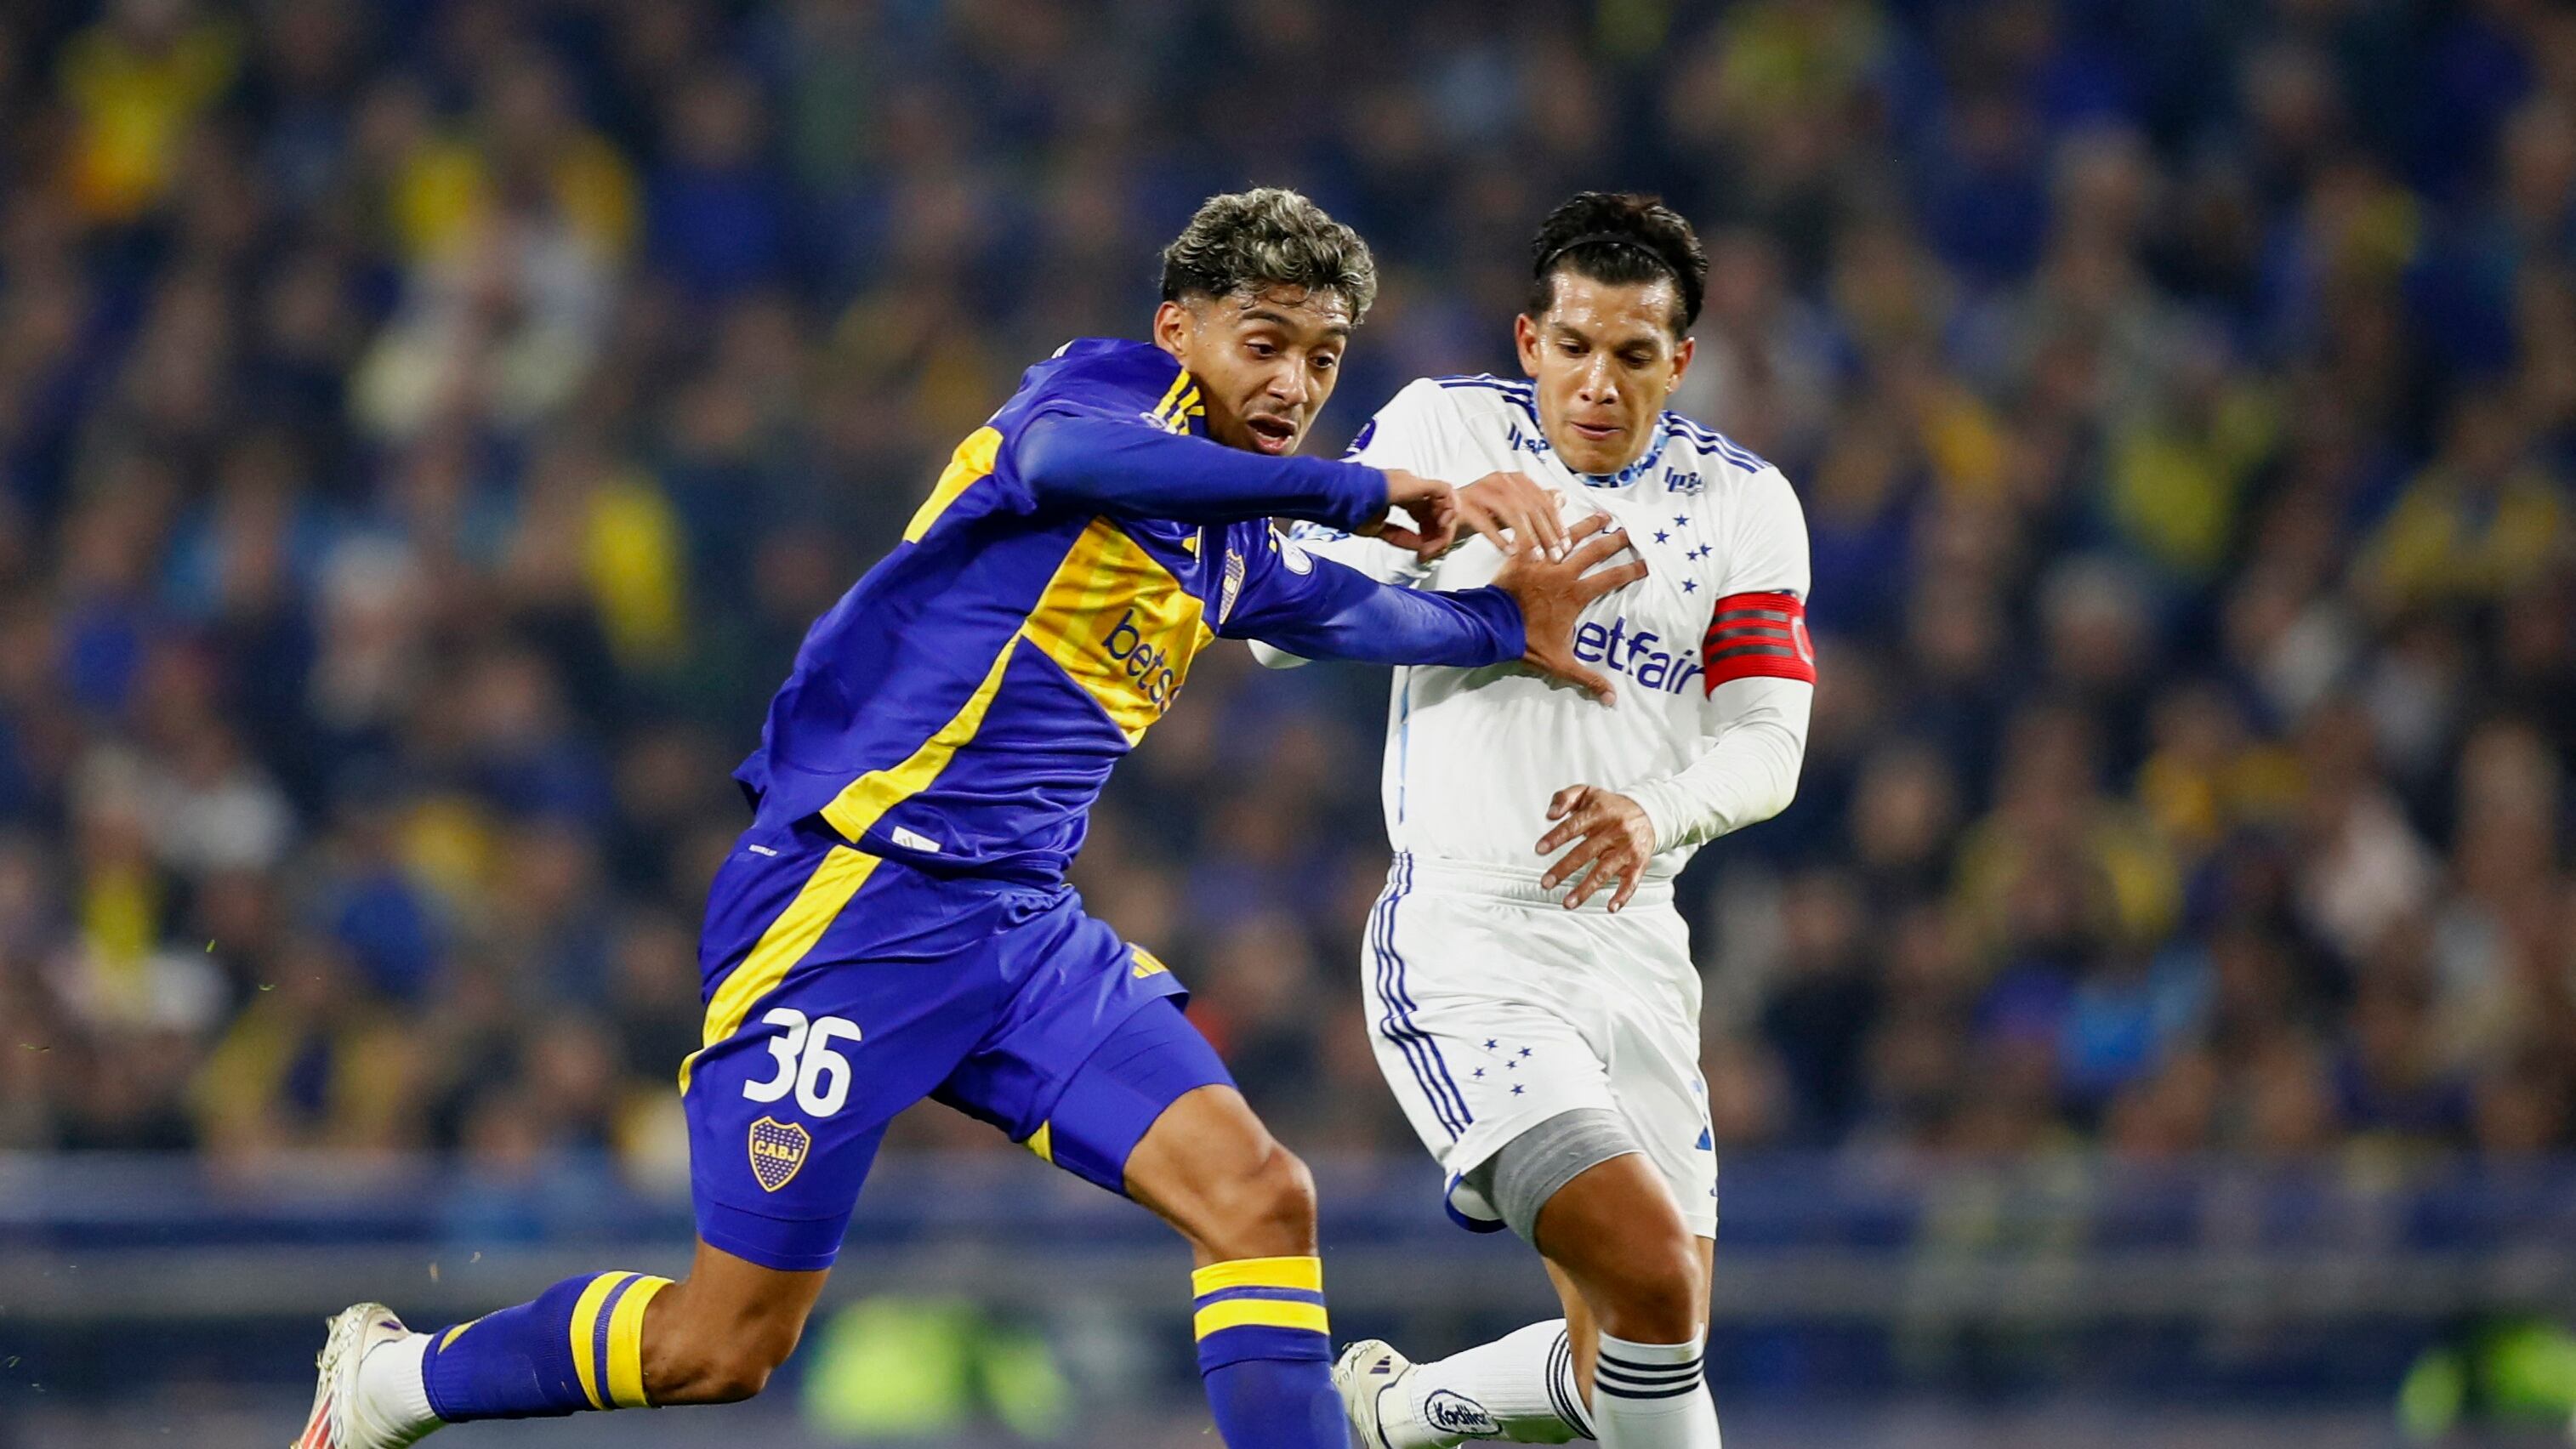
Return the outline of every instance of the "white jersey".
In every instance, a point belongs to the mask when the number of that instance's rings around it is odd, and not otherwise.
[[[1648,576],[1589,605],[1574,640],[1576,657],[1608,676],[1618,696],[1610,707],[1517,664],[1484,667],[1410,666],[1394,670],[1382,796],[1390,841],[1400,854],[1538,874],[1546,863],[1535,851],[1552,794],[1578,782],[1632,795],[1656,824],[1658,848],[1644,885],[1664,887],[1706,837],[1743,824],[1710,794],[1747,796],[1736,815],[1759,819],[1785,805],[1802,749],[1814,670],[1802,615],[1810,580],[1804,517],[1783,474],[1713,431],[1666,411],[1641,459],[1613,477],[1573,473],[1545,440],[1530,383],[1479,376],[1420,379],[1396,394],[1359,435],[1352,459],[1464,484],[1494,471],[1522,471],[1560,496],[1567,523],[1606,512],[1650,569]],[[1425,566],[1407,549],[1302,524],[1290,542],[1389,582],[1455,590],[1490,584],[1504,556],[1479,536]],[[1749,792],[1702,769],[1735,713],[1754,702],[1781,724],[1754,774],[1786,777]],[[1264,663],[1282,666],[1296,660],[1258,645]]]

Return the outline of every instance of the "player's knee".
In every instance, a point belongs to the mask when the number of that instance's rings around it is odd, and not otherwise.
[[[1645,1232],[1624,1241],[1594,1268],[1592,1287],[1603,1328],[1615,1336],[1637,1342],[1680,1343],[1697,1335],[1705,1317],[1701,1259],[1687,1233]]]
[[[1314,1249],[1317,1202],[1313,1175],[1301,1160],[1274,1141],[1217,1187],[1212,1198],[1204,1246],[1221,1258],[1288,1256],[1310,1253]]]

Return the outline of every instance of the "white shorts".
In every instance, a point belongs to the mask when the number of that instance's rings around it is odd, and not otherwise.
[[[1571,1109],[1596,1108],[1618,1112],[1672,1190],[1693,1233],[1715,1236],[1717,1167],[1699,1055],[1701,985],[1668,883],[1649,883],[1615,916],[1605,909],[1607,891],[1571,912],[1529,872],[1398,855],[1372,916],[1362,954],[1364,995],[1376,1058],[1411,1123],[1448,1175],[1448,1212],[1464,1226],[1487,1232],[1503,1227],[1498,1214],[1461,1180],[1528,1128]]]

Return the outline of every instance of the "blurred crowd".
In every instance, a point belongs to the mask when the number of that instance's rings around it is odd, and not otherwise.
[[[245,1165],[286,1148],[455,1150],[505,1180],[570,1160],[665,1175],[681,1146],[672,1075],[698,1036],[696,910],[745,809],[729,779],[806,624],[889,545],[950,447],[1067,337],[1142,333],[1159,246],[1204,195],[1256,182],[1300,186],[1371,239],[1386,280],[1316,444],[1329,449],[1413,375],[1504,369],[1535,221],[1573,188],[1657,190],[1702,226],[1714,267],[1682,407],[1783,466],[1807,504],[1823,683],[1801,795],[1786,815],[1706,851],[1683,892],[1710,983],[1707,1070],[1722,1145],[1863,1146],[1929,1154],[2530,1154],[2576,1145],[2576,495],[2576,16],[2542,0],[1559,0],[1277,5],[1240,0],[118,0],[7,8],[0,55],[0,1149],[189,1149]],[[1409,1145],[1363,1039],[1357,945],[1386,861],[1376,798],[1384,674],[1357,668],[1266,674],[1222,646],[1112,787],[1075,874],[1095,910],[1172,962],[1257,1105],[1301,1149]],[[985,1128],[936,1111],[906,1119],[901,1140],[999,1144]]]

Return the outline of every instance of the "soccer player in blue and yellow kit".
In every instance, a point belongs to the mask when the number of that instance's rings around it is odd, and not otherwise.
[[[791,1352],[837,1252],[861,1183],[891,1117],[926,1096],[989,1122],[1046,1160],[1159,1213],[1193,1245],[1199,1361],[1217,1427],[1233,1449],[1344,1449],[1347,1430],[1333,1386],[1310,1177],[1269,1135],[1179,1007],[1184,992],[1160,961],[1087,915],[1062,877],[1109,771],[1174,700],[1198,650],[1216,636],[1260,639],[1307,657],[1476,666],[1520,662],[1600,694],[1608,683],[1573,660],[1570,633],[1581,606],[1643,575],[1618,536],[1562,532],[1553,501],[1516,473],[1464,496],[1441,480],[1294,455],[1376,286],[1359,238],[1293,192],[1263,190],[1212,199],[1167,251],[1152,343],[1078,340],[1027,372],[1019,392],[960,446],[893,551],[813,626],[739,778],[756,815],[715,878],[703,935],[704,1043],[681,1067],[700,1242],[684,1281],[618,1271],[573,1277],[523,1304],[429,1334],[412,1333],[382,1304],[356,1304],[333,1319],[312,1414],[295,1449],[391,1449],[451,1422],[747,1399]],[[1395,589],[1304,553],[1271,532],[1272,515],[1367,531],[1434,554],[1471,526],[1514,553],[1494,587],[1447,594]]]

